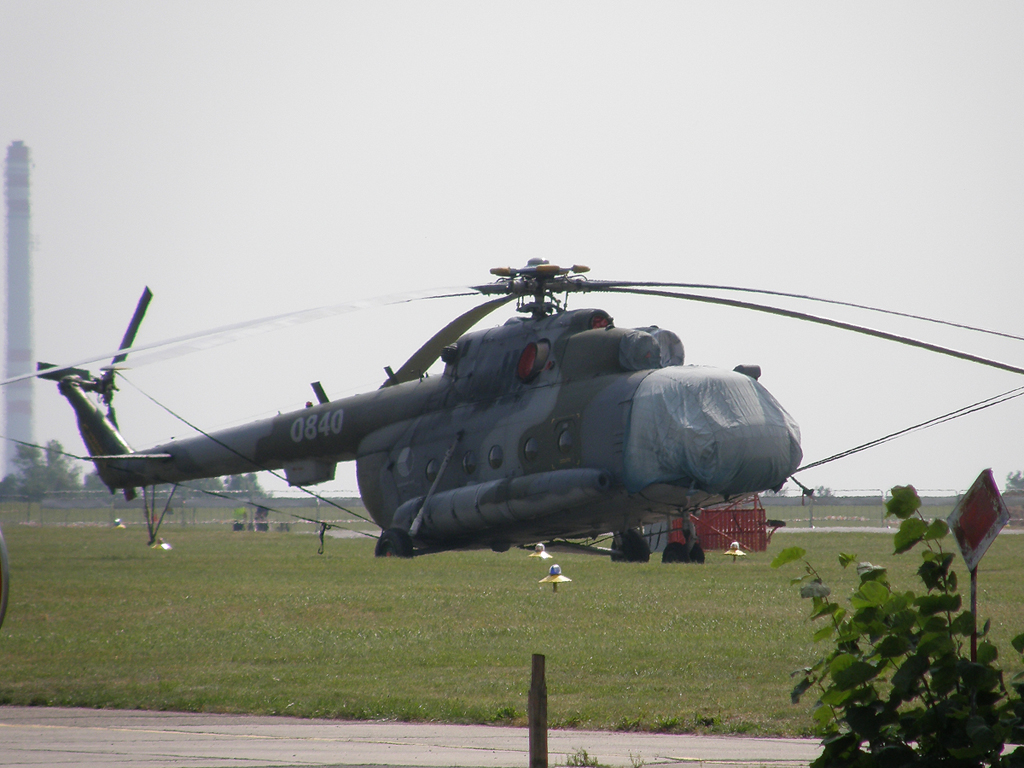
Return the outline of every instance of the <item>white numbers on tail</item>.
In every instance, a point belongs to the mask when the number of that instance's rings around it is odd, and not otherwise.
[[[296,418],[291,425],[290,432],[291,439],[297,443],[307,440],[313,440],[320,436],[337,435],[341,433],[343,424],[343,410],[339,409],[332,412],[328,411],[321,414],[312,414]]]

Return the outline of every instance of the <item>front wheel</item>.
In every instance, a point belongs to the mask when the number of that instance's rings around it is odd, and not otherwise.
[[[393,528],[382,531],[375,548],[375,557],[389,557],[410,558],[414,557],[414,548],[412,540],[408,532],[398,528]]]
[[[611,558],[614,561],[637,562],[648,562],[651,554],[649,545],[641,533],[635,529],[628,529],[616,535],[613,540],[613,552]]]

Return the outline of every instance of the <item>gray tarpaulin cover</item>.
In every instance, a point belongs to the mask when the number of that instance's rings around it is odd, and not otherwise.
[[[739,373],[712,368],[679,365],[654,371],[643,380],[633,397],[624,458],[624,482],[627,490],[635,493],[656,482],[690,486],[712,493],[728,495],[778,488],[798,466],[802,456],[799,427],[772,395],[754,379]]]

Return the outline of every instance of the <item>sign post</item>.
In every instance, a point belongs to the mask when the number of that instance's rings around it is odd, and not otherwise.
[[[9,563],[7,551],[2,532],[0,529],[0,626],[2,626],[7,607],[9,591]]]
[[[977,569],[980,561],[994,539],[1009,520],[1009,513],[994,480],[991,469],[986,469],[980,474],[966,494],[959,501],[947,519],[947,523],[954,534],[971,577],[970,596],[971,604],[970,609],[974,618],[974,628],[971,638],[971,662],[977,662]]]

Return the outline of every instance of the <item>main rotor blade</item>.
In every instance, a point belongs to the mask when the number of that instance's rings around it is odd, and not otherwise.
[[[148,286],[146,286],[120,345],[119,349],[124,350],[132,347],[140,325],[153,295]],[[116,366],[126,359],[127,353],[116,355],[112,360],[111,366]]]
[[[390,375],[382,387],[390,386],[419,379],[438,358],[445,347],[453,343],[486,316],[501,306],[512,301],[515,297],[508,296],[488,301],[473,308],[449,323],[432,337],[396,372]]]
[[[932,323],[1017,340],[1024,341],[1024,337],[1012,334],[929,317],[845,301],[829,299],[803,294],[791,293],[765,289],[709,284],[653,281],[587,281],[582,283],[584,290],[600,291],[612,287],[684,288],[689,289],[701,289],[760,294],[798,299],[859,309]]]
[[[1024,368],[1014,366],[956,350],[898,335],[853,324],[775,307],[725,298],[650,289],[609,286],[604,286],[598,291],[673,298],[752,310],[796,319],[850,331],[907,345],[1010,372],[1024,375]]]
[[[478,295],[475,291],[459,286],[448,289],[427,289],[291,312],[222,326],[155,342],[106,352],[81,359],[72,363],[53,365],[60,370],[88,365],[114,356],[133,354],[133,368],[199,351],[254,335],[376,306],[396,305],[415,301]],[[13,377],[0,381],[1,386],[36,377],[43,373],[38,371]]]

